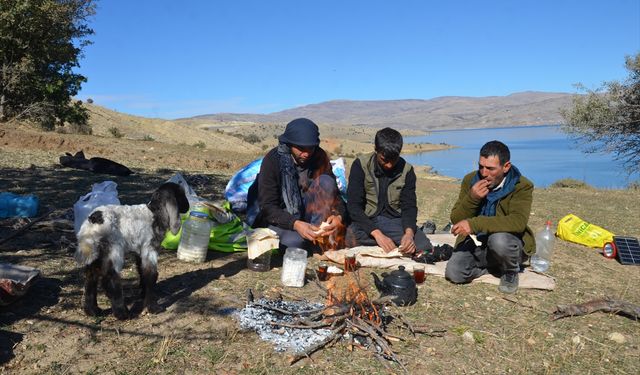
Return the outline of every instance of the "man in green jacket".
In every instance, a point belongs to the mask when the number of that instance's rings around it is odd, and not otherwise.
[[[506,145],[498,141],[490,141],[480,149],[479,170],[466,175],[463,179],[458,199],[451,211],[452,233],[457,235],[456,248],[446,267],[445,277],[453,283],[466,283],[489,272],[500,277],[499,291],[506,293],[514,293],[518,290],[520,263],[535,252],[535,242],[532,231],[527,225],[533,198],[533,183],[521,174],[517,168],[510,163],[510,151]],[[470,236],[475,234],[477,242]]]

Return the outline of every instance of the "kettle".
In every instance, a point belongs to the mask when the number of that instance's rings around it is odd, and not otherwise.
[[[417,285],[412,275],[406,271],[404,266],[400,265],[397,270],[395,270],[390,273],[382,273],[383,278],[382,282],[375,273],[372,273],[376,287],[382,296],[394,296],[392,302],[399,306],[413,305],[417,300]]]

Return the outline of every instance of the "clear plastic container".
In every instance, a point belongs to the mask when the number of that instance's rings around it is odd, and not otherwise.
[[[270,270],[272,249],[277,249],[279,246],[279,239],[276,232],[267,228],[257,228],[250,233],[247,237],[248,250],[247,253],[247,266],[250,270],[260,272],[265,272]]]
[[[555,238],[552,228],[552,221],[547,221],[544,229],[536,234],[536,252],[531,259],[531,266],[534,271],[541,272],[545,272],[549,269],[551,256],[553,249]]]
[[[207,253],[212,223],[206,213],[196,211],[192,211],[189,216],[182,225],[182,231],[180,243],[177,252],[177,258],[181,260],[200,263],[205,261]]]
[[[304,287],[305,274],[307,263],[307,251],[303,249],[291,247],[287,247],[283,261],[281,281],[284,286],[299,287]]]

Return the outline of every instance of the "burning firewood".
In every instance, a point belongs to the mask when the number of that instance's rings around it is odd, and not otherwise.
[[[637,322],[640,318],[640,306],[632,304],[625,301],[605,298],[603,299],[599,299],[580,304],[566,305],[558,305],[555,311],[551,317],[551,320],[556,320],[566,317],[586,315],[598,311],[620,314],[635,319]]]
[[[389,331],[393,327],[409,330],[413,336],[417,334],[425,334],[430,336],[441,337],[447,332],[443,329],[431,329],[423,326],[417,327],[406,320],[399,314],[394,315],[387,307],[392,304],[389,296],[378,299],[370,299],[367,292],[368,284],[359,277],[358,271],[346,273],[343,277],[330,279],[322,289],[325,295],[326,301],[324,307],[305,310],[301,309],[291,310],[260,300],[248,301],[248,307],[260,307],[283,317],[285,321],[270,321],[270,325],[277,329],[292,329],[314,331],[322,328],[326,334],[318,340],[304,349],[297,351],[287,359],[289,363],[293,364],[302,359],[327,346],[332,345],[341,340],[346,341],[347,349],[361,348],[372,352],[373,356],[381,360],[389,360],[395,362],[406,372],[406,368],[392,347],[392,343],[406,340],[405,338]]]

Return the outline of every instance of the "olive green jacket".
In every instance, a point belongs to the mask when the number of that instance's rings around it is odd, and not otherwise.
[[[365,178],[364,182],[365,198],[366,203],[364,210],[366,215],[370,218],[378,214],[385,207],[378,207],[378,197],[380,188],[379,184],[379,180],[375,175],[376,153],[374,152],[359,157],[360,162],[363,169]],[[405,161],[402,171],[391,178],[387,188],[387,200],[389,207],[398,213],[402,213],[401,200],[401,192],[405,185],[406,176],[413,168],[411,164]]]
[[[453,208],[450,217],[454,224],[466,219],[468,220],[473,233],[488,233],[506,232],[521,235],[524,243],[524,250],[527,255],[535,254],[535,240],[532,230],[527,226],[533,199],[533,183],[522,175],[513,192],[499,201],[496,208],[496,216],[477,216],[484,200],[475,200],[470,196],[471,182],[477,172],[473,172],[466,175],[463,179],[458,199]],[[464,236],[457,236],[456,246],[464,240]]]

